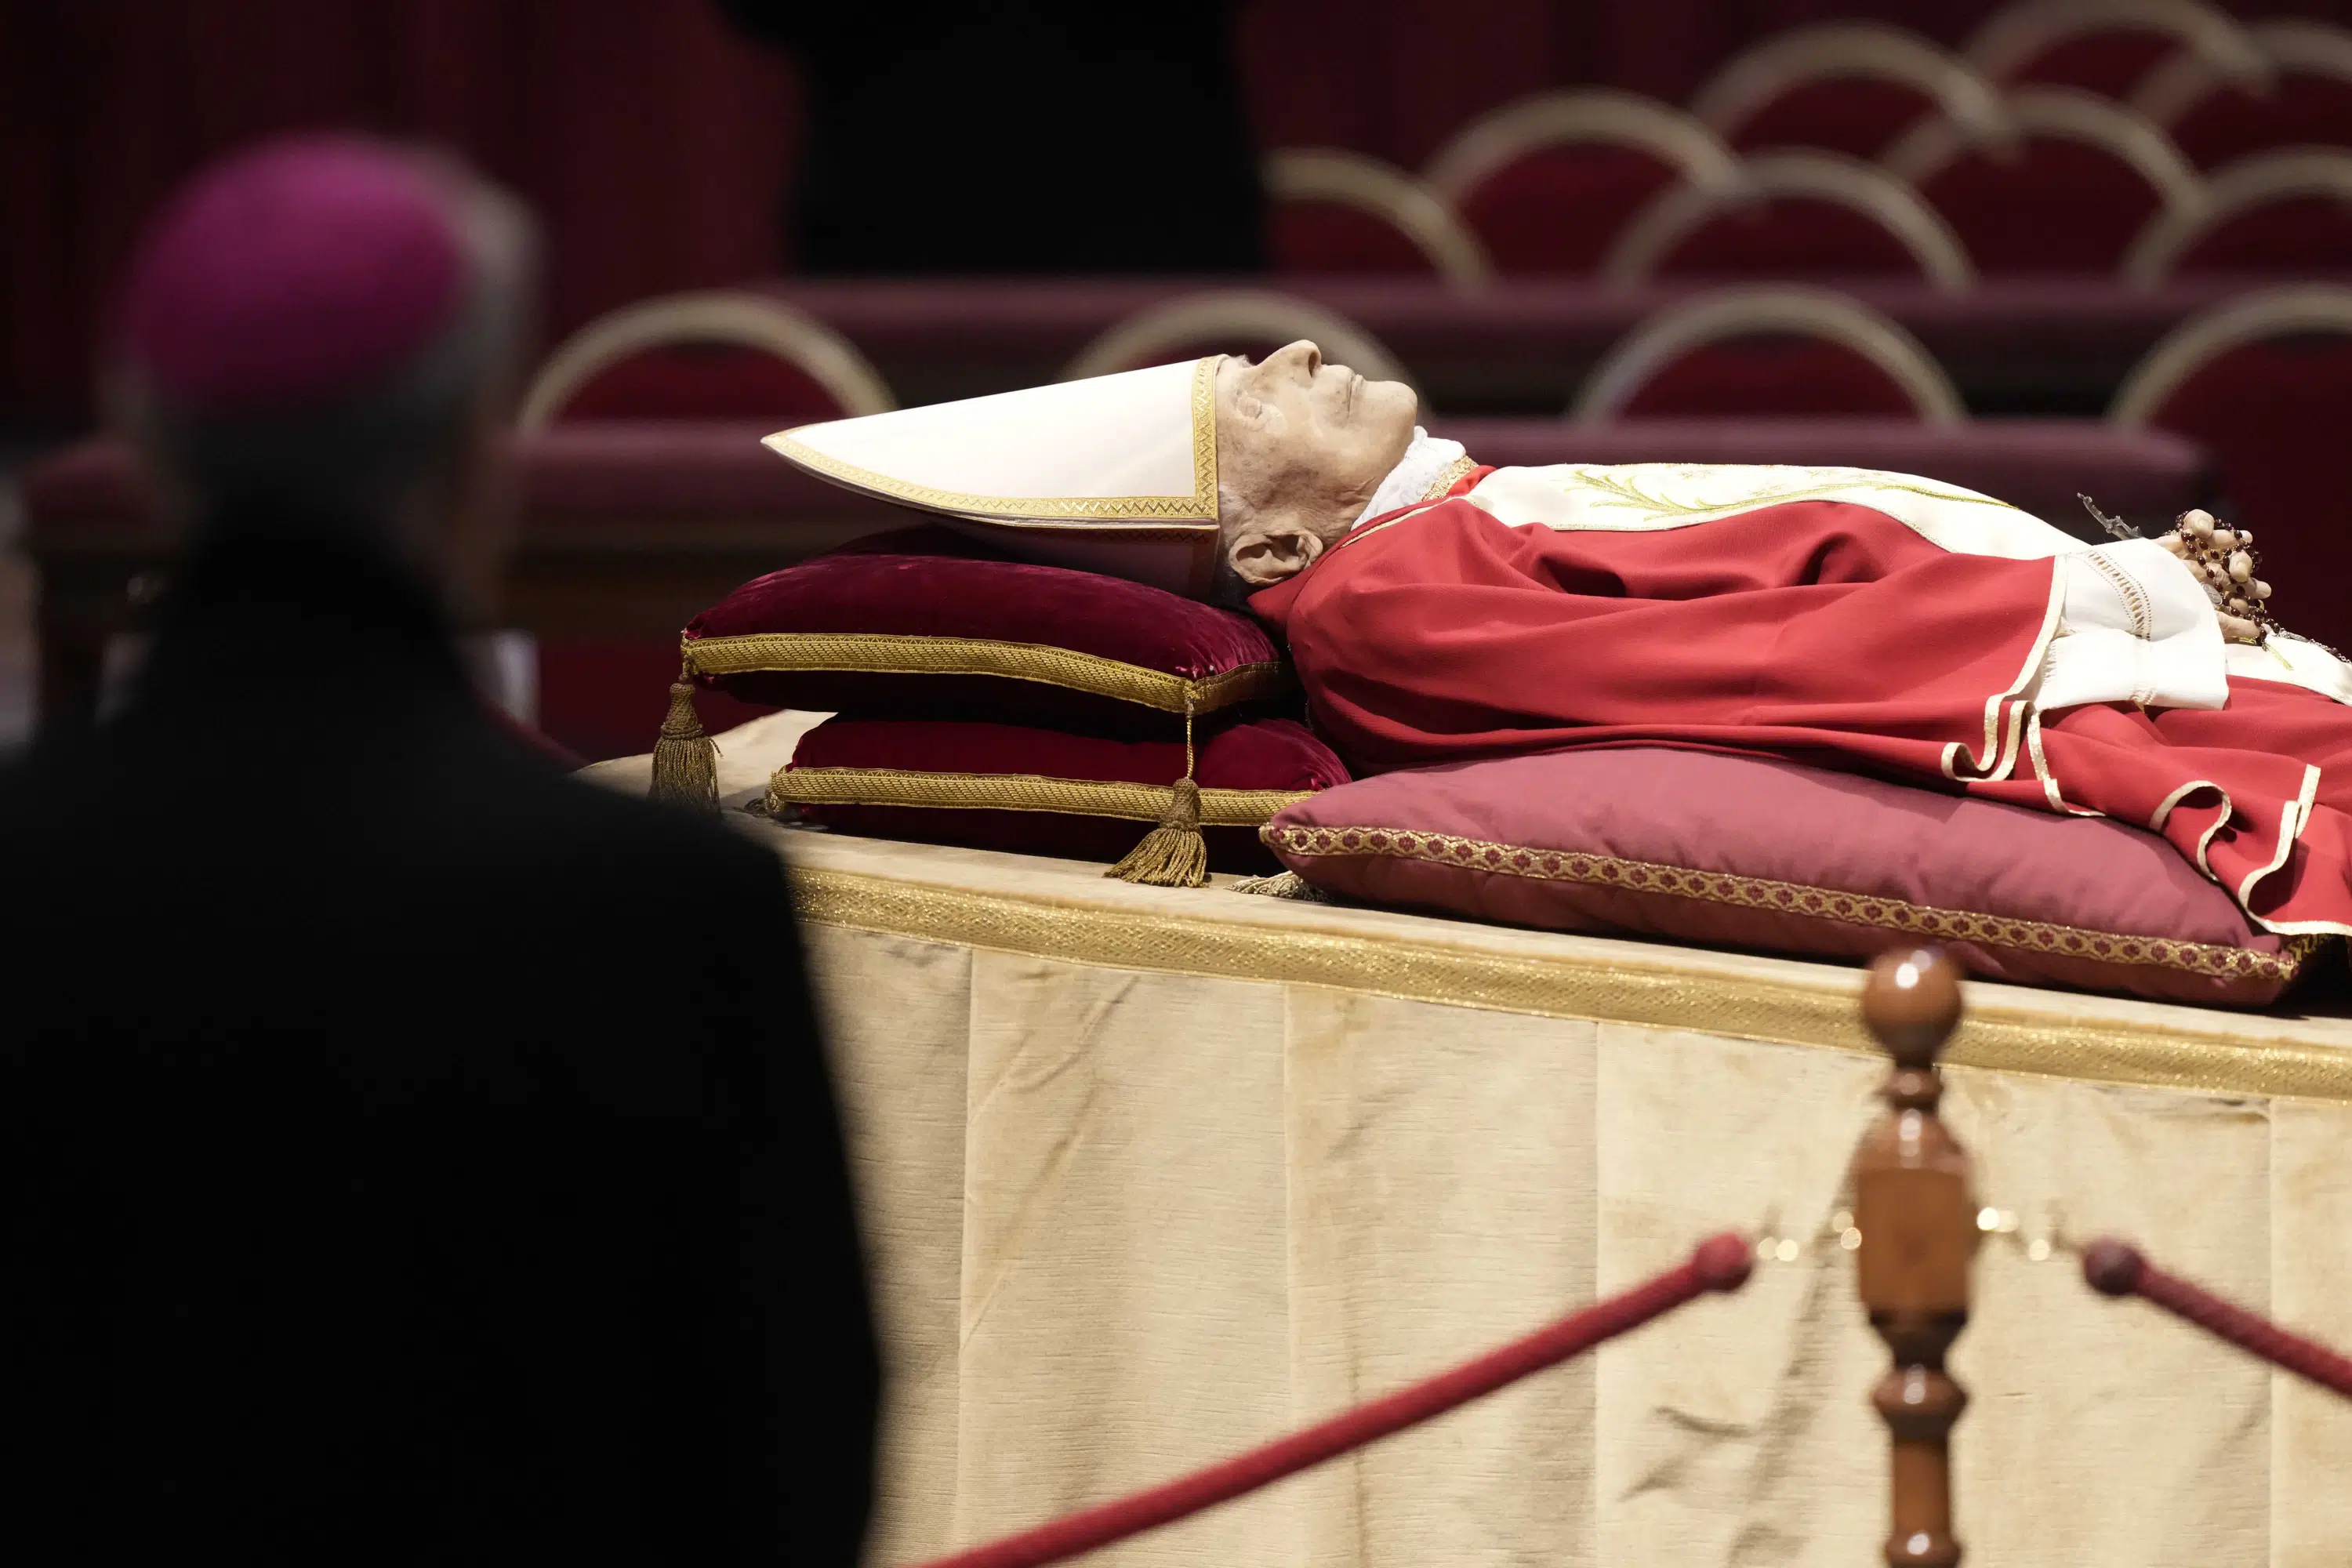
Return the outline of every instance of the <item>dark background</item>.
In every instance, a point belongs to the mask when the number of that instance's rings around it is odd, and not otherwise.
[[[803,147],[805,86],[793,59],[733,31],[710,0],[0,0],[0,433],[66,434],[85,425],[100,312],[142,221],[178,179],[221,152],[277,130],[340,124],[450,143],[535,205],[550,239],[550,339],[607,309],[652,294],[796,270],[780,221]],[[1954,45],[2000,6],[1995,0],[1242,0],[1232,10],[1234,57],[1250,132],[1260,148],[1333,145],[1370,153],[1410,169],[1479,111],[1547,86],[1602,82],[1679,101],[1744,45],[1791,26],[1830,20],[1884,19]],[[2352,0],[2235,0],[2223,8],[2243,18],[2296,14],[2352,24]],[[1066,111],[1076,134],[1090,116],[1150,111],[1098,86],[1073,91]],[[1160,5],[1171,28],[1200,25],[1193,6]]]

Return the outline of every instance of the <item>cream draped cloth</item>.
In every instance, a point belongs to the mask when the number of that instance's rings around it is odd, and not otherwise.
[[[783,713],[718,736],[726,819],[791,865],[845,1112],[887,1370],[872,1568],[894,1568],[1160,1480],[1437,1370],[1676,1263],[1704,1234],[1779,1218],[1801,1230],[1831,1212],[1886,1066],[1858,1037],[1853,968],[1104,879],[1097,866],[782,829],[740,813],[815,715]],[[1453,1415],[1099,1557],[1099,1568],[1559,1564],[1563,1568],[1853,1568],[1880,1559],[1888,1438],[1867,1397],[1888,1361],[1856,1302],[1851,1256],[1831,1245]],[[1973,984],[1944,1110],[1976,1158],[1980,1202],[2139,1241],[2154,1258],[2308,1332],[2352,1343],[2352,1025]],[[2352,1553],[2352,1406],[2233,1353],[2144,1305],[2094,1297],[2073,1265],[1992,1244],[1977,1262],[1975,1311],[1953,1363],[1972,1400],[1954,1436],[1958,1522],[1971,1562],[2013,1568],[2343,1568]],[[600,763],[591,776],[641,794],[650,762]]]

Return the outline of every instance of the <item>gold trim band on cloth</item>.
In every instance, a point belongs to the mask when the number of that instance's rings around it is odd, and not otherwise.
[[[1157,823],[1168,814],[1174,797],[1173,787],[1110,781],[1069,780],[1039,775],[925,773],[901,770],[836,767],[786,768],[772,775],[767,795],[770,806],[825,805],[919,808],[1034,811],[1118,817]],[[1202,826],[1258,827],[1286,806],[1308,797],[1308,792],[1202,788],[1198,790]]]
[[[1081,902],[987,893],[877,875],[793,866],[790,874],[802,919],[819,924],[1070,963],[1275,984],[1305,984],[1469,1008],[1669,1029],[1877,1055],[1859,1019],[1860,971],[1842,971],[1818,984],[1746,973],[1697,974],[1689,964],[1642,961],[1635,943],[1607,961],[1574,953],[1517,955],[1443,944],[1396,934],[1099,907]],[[2051,992],[2047,1010],[1987,997],[1980,983],[1969,983],[1969,1010],[1943,1061],[1964,1068],[2217,1094],[2352,1101],[2352,1050],[2293,1038],[2251,1039],[2194,1026],[2191,1009],[2166,1006],[2180,1022],[2089,1016],[2063,1020],[2051,1016],[2073,1003],[2099,1001]],[[2258,1015],[2243,1018],[2248,1033],[2273,1021]]]
[[[1542,849],[1416,830],[1347,826],[1291,826],[1261,835],[1277,851],[1304,857],[1341,858],[1376,857],[1443,865],[1498,875],[1650,893],[1868,927],[1940,941],[1965,942],[2085,961],[2158,967],[2222,979],[2293,980],[2329,937],[2315,935],[2291,937],[2278,952],[2124,933],[1917,904],[1898,898],[1567,850]]]
[[[1225,356],[1210,354],[1195,362],[1189,407],[1192,454],[1192,494],[1110,497],[1013,497],[944,490],[912,483],[842,461],[793,439],[796,428],[764,437],[762,443],[792,462],[835,483],[927,510],[1015,525],[1054,521],[1155,521],[1194,524],[1183,532],[1215,531],[1219,520],[1218,476],[1215,435],[1216,371]]]
[[[820,671],[998,677],[1055,686],[1175,713],[1208,713],[1239,702],[1279,696],[1288,688],[1287,675],[1278,660],[1248,664],[1196,679],[1097,656],[1054,647],[977,638],[880,634],[779,633],[688,638],[681,642],[681,655],[689,670],[700,676]]]
[[[1475,459],[1465,454],[1446,467],[1424,491],[1420,499],[1423,501],[1432,501],[1444,499],[1454,487],[1479,467]]]

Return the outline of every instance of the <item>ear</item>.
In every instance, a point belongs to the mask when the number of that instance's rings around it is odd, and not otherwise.
[[[1324,550],[1323,539],[1307,528],[1286,519],[1250,524],[1236,535],[1228,550],[1228,561],[1238,577],[1254,588],[1266,587],[1293,576],[1311,564]]]

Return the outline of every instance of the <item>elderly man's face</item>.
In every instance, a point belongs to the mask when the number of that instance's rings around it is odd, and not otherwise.
[[[1317,344],[1300,340],[1255,363],[1242,357],[1228,358],[1219,370],[1217,433],[1220,482],[1237,506],[1223,519],[1226,558],[1244,582],[1258,587],[1286,578],[1307,565],[1350,523],[1410,445],[1417,409],[1416,395],[1402,383],[1370,381],[1341,365],[1325,363]]]

